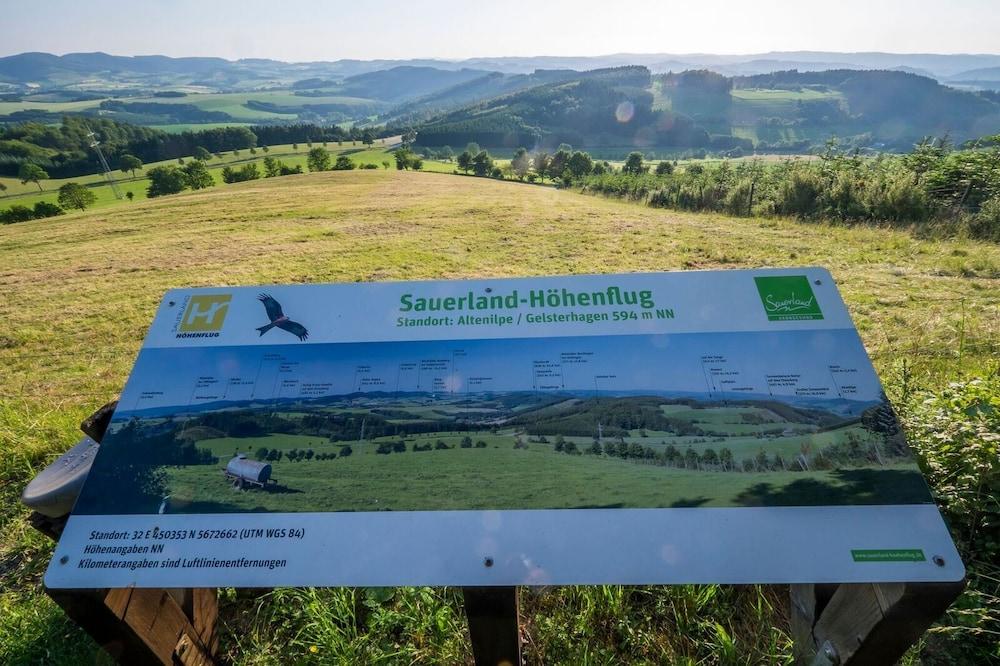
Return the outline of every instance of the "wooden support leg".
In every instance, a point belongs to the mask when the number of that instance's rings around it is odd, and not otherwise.
[[[217,608],[214,588],[189,590],[194,616],[190,619],[173,593],[160,589],[145,589],[125,588],[89,590],[46,590],[47,594],[82,628],[115,659],[121,664],[207,666],[214,664],[214,655],[218,645],[215,620]]]
[[[521,666],[520,640],[518,624],[517,587],[462,587],[475,662],[476,666]]]
[[[809,585],[791,585],[792,626],[797,664],[836,664],[842,666],[895,663],[945,611],[964,589],[965,581],[953,583],[842,584],[831,592],[831,586]]]

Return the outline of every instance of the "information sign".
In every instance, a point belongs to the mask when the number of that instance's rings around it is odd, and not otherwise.
[[[956,581],[965,571],[831,276],[822,268],[172,290],[163,299],[45,578],[52,588],[271,586],[499,585]]]

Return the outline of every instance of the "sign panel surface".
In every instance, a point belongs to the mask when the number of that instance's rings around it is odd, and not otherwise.
[[[452,585],[952,581],[965,571],[830,275],[819,268],[486,280],[177,290],[165,295],[45,579],[50,587],[350,585]]]

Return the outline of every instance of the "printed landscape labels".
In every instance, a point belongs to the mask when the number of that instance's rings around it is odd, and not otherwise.
[[[45,578],[50,587],[124,587],[485,585],[955,581],[965,572],[829,272],[816,267],[794,269],[176,290],[165,295]]]

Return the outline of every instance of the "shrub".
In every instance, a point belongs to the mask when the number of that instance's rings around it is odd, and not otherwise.
[[[928,641],[949,641],[947,652],[957,663],[991,663],[997,657],[995,628],[1000,621],[1000,597],[995,584],[1000,572],[1000,504],[997,500],[1000,495],[1000,369],[994,364],[979,377],[951,384],[941,391],[916,392],[901,401],[900,416],[914,451],[966,565],[970,585],[941,622],[937,633],[928,635]]]
[[[222,173],[223,181],[228,184],[247,181],[257,179],[261,177],[260,172],[256,163],[251,163],[245,165],[239,169],[234,169],[228,166],[223,168]]]
[[[487,443],[485,441],[481,440],[477,440],[475,443],[475,448],[485,448],[487,447]]]
[[[343,156],[338,156],[333,166],[333,170],[351,170],[355,168],[355,164],[349,157],[341,155]]]
[[[871,219],[897,222],[904,221],[918,222],[928,218],[932,211],[932,206],[926,193],[916,185],[914,178],[910,174],[900,173],[881,178],[872,179],[865,191],[865,203]]]
[[[792,172],[781,184],[778,191],[777,204],[779,212],[803,218],[811,217],[818,211],[822,185],[820,178],[810,170],[799,169]]]
[[[178,193],[184,190],[187,186],[187,179],[185,173],[175,166],[169,165],[165,166],[154,167],[147,172],[150,184],[147,190],[147,195],[149,198]]]
[[[34,204],[32,212],[35,219],[40,219],[64,214],[64,210],[58,205],[43,201],[39,201]],[[87,193],[92,195],[88,189]]]
[[[7,224],[28,221],[34,218],[33,210],[23,205],[14,205],[7,209],[0,212],[0,223]]]
[[[979,211],[972,218],[969,224],[969,230],[971,235],[978,238],[995,241],[1000,241],[1000,194],[983,203]]]

